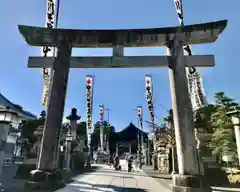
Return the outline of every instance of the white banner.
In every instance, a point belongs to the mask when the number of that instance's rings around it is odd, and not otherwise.
[[[142,106],[139,106],[137,110],[138,110],[138,114],[139,120],[141,126],[141,130],[143,127],[143,121],[142,116],[143,118],[142,113]]]
[[[141,120],[142,117],[142,107],[140,105],[138,108],[138,115]]]
[[[103,127],[104,113],[104,107],[102,104],[100,107],[100,146],[101,150],[103,150],[104,140],[104,135],[103,137],[104,132]]]
[[[54,28],[56,23],[57,5],[57,0],[47,0],[46,20],[46,22],[45,27],[50,28]],[[42,105],[46,106],[47,104],[49,88],[51,75],[51,69],[49,68],[45,68],[41,69],[41,74],[43,78],[44,82],[43,92],[42,97],[42,102],[41,100]],[[54,56],[54,48],[50,47],[42,47],[41,51],[41,55],[44,57],[47,57]]]
[[[196,110],[203,106],[205,103],[205,96],[203,91],[203,87],[201,83],[201,87],[199,87],[199,83],[197,82],[201,82],[201,78],[195,67],[189,67],[191,68],[187,68],[186,72],[187,72],[188,83],[189,91],[193,108],[193,110]],[[184,26],[183,17],[182,1],[180,0],[174,0],[175,7],[177,12],[179,22],[181,26]],[[184,55],[192,56],[192,51],[190,45],[185,44],[184,46],[183,44]],[[200,79],[197,79],[198,78]]]
[[[91,145],[91,138],[92,122],[92,110],[93,94],[93,77],[88,75],[86,77],[86,124],[88,143],[88,147],[92,146]]]
[[[102,123],[104,119],[104,107],[103,106],[104,105],[100,106],[100,122]]]
[[[181,25],[184,25],[183,20],[182,4],[181,0],[174,0],[175,7],[177,12],[179,21]]]
[[[145,84],[146,94],[148,105],[149,110],[151,119],[151,122],[154,123],[154,116],[155,118],[154,111],[154,107],[152,93],[152,77],[148,75],[145,75]]]

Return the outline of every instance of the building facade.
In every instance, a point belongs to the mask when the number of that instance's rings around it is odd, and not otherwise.
[[[174,138],[174,131],[167,127],[164,128],[161,128],[156,130],[155,135],[156,140],[155,143],[155,151],[153,151],[153,156],[152,160],[154,169],[161,173],[165,173],[166,174],[178,171],[177,162],[176,150]]]
[[[18,129],[20,123],[24,120],[30,120],[37,119],[37,117],[31,113],[22,109],[22,107],[13,103],[9,100],[2,94],[0,92],[0,134],[1,140],[5,140],[4,138],[6,137],[4,154],[5,158],[12,157],[12,155],[17,155],[20,153],[20,149],[17,148],[17,140],[20,136],[20,133]]]
[[[138,128],[132,123],[130,123],[130,124],[119,132],[117,133],[118,135],[118,151],[119,155],[126,153],[129,153],[133,155],[137,155],[140,150],[141,149],[143,153],[144,152],[146,147],[145,144],[146,142],[147,144],[148,137],[147,133],[143,132],[142,130]],[[143,137],[143,146],[141,143],[141,137]]]

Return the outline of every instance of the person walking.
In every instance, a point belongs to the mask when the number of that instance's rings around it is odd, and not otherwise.
[[[96,150],[93,154],[93,158],[96,165],[98,162],[98,155]]]
[[[120,161],[118,155],[116,153],[114,160],[114,166],[116,171],[120,170],[119,169],[119,163]]]
[[[112,167],[114,163],[114,159],[113,155],[110,154],[109,159],[109,167],[111,168]]]
[[[132,156],[129,156],[128,159],[128,172],[131,172],[133,169],[133,165],[132,167],[133,161],[133,160]]]

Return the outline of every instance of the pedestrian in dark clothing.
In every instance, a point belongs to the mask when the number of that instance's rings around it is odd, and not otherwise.
[[[114,159],[114,166],[116,171],[119,170],[119,163],[120,161],[118,155],[116,155]]]
[[[112,167],[114,163],[114,159],[113,155],[110,155],[109,158],[109,163],[110,169]]]

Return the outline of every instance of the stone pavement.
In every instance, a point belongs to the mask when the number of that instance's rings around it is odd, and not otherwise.
[[[105,165],[92,165],[97,167],[99,166],[101,167],[94,172],[84,173],[80,174],[75,177],[67,184],[65,188],[58,190],[54,192],[76,192],[74,191],[83,192],[131,192],[171,192],[172,190],[171,183],[172,183],[170,179],[163,179],[158,175],[154,175],[150,176],[142,170],[129,173],[127,171],[127,165],[124,161],[120,161],[123,170],[121,172],[117,172]],[[13,165],[9,166],[3,168],[3,174],[1,179],[4,186],[7,190],[7,192],[26,192],[26,189],[23,188],[25,182],[24,180],[14,179],[15,173],[17,166]],[[214,187],[212,192],[236,192],[236,191],[240,192],[240,188],[230,188]],[[40,190],[36,192],[41,192]]]
[[[153,178],[159,183],[166,188],[168,188],[170,191],[172,188],[172,176],[169,174],[160,173],[156,171],[155,172],[151,166],[144,165],[143,168],[144,172],[148,174],[148,176]],[[213,186],[212,187],[213,192],[240,192],[240,188],[221,187]]]
[[[166,188],[142,171],[137,171],[129,173],[127,171],[127,166],[125,163],[121,162],[122,167],[122,171],[120,172],[114,170],[105,165],[101,165],[103,166],[95,172],[90,173],[83,175],[77,176],[73,178],[73,182],[68,184],[65,188],[60,189],[54,192],[76,192],[74,191],[83,192],[170,192],[172,189]]]
[[[24,183],[25,185],[26,180],[22,179],[15,179],[16,172],[18,165],[14,164],[8,164],[8,165],[3,167],[3,173],[1,178],[0,176],[0,179],[3,185],[6,192],[30,192],[35,191],[37,190],[26,190],[24,187]],[[97,169],[98,169],[98,165],[94,164],[92,164],[93,172]],[[71,176],[72,175],[66,175],[65,179],[66,179],[67,183]],[[52,192],[54,191],[39,190],[36,191],[38,192]],[[78,175],[80,176],[81,174],[84,175],[84,172],[83,172]],[[71,174],[75,175],[77,174],[73,173]],[[86,172],[89,170],[85,170]]]

